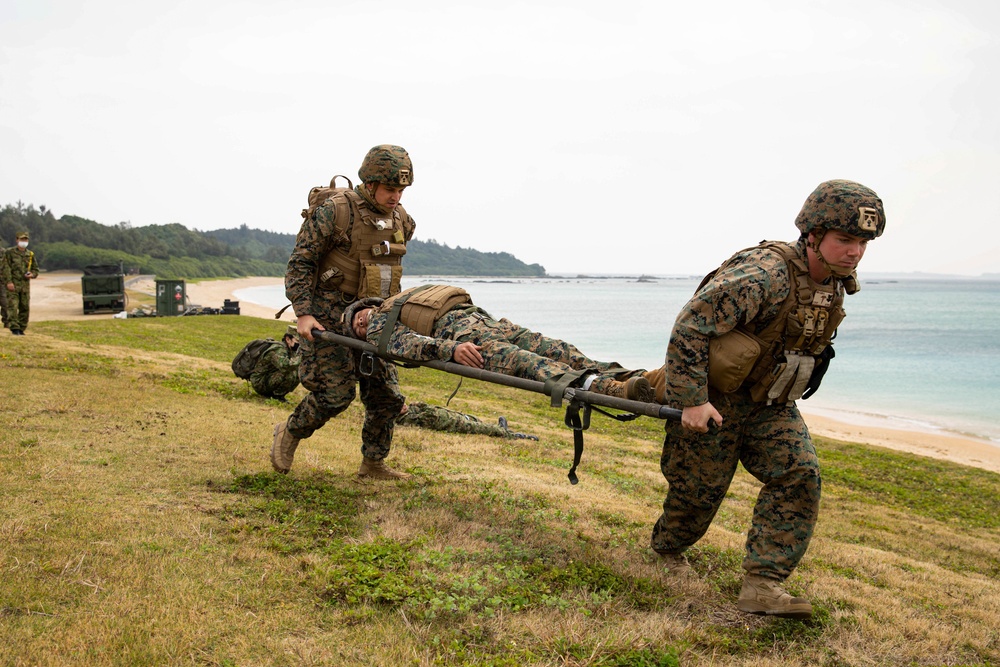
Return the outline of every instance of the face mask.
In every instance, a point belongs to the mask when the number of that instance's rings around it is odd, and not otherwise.
[[[18,244],[19,247],[23,249],[28,247],[28,242],[26,241],[19,241]]]

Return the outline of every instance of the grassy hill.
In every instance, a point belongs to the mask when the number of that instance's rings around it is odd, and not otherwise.
[[[280,323],[238,315],[36,323],[25,338],[4,337],[0,357],[0,483],[4,500],[0,513],[0,657],[8,665],[152,665],[579,665],[612,666],[722,665],[1000,665],[1000,475],[854,443],[817,439],[824,470],[824,495],[819,528],[802,566],[789,581],[791,591],[811,598],[816,615],[808,622],[756,618],[736,611],[743,541],[759,484],[741,469],[710,532],[689,554],[697,577],[679,580],[661,569],[648,550],[649,533],[667,489],[658,469],[662,424],[646,417],[624,425],[594,414],[577,487],[565,479],[572,458],[572,435],[545,397],[466,379],[451,406],[490,421],[504,414],[515,429],[541,436],[539,442],[453,435],[400,427],[389,462],[414,474],[412,481],[387,483],[357,481],[362,411],[358,403],[301,445],[289,476],[274,475],[267,460],[272,429],[303,395],[300,387],[290,404],[260,399],[229,371],[229,361],[248,338],[280,334]],[[402,369],[403,390],[412,398],[443,405],[458,378],[427,369]]]

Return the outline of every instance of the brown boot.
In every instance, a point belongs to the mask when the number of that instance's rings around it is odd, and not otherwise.
[[[405,473],[394,470],[387,466],[383,460],[376,460],[364,457],[358,471],[358,478],[368,478],[378,480],[404,480],[410,478],[410,474]]]
[[[740,611],[754,614],[796,619],[807,619],[811,617],[812,609],[810,602],[803,598],[793,597],[782,588],[777,580],[757,575],[747,574],[744,580],[737,606]]]
[[[300,440],[291,435],[287,430],[287,421],[276,424],[274,431],[274,437],[271,452],[271,463],[275,471],[283,474],[287,474],[292,464],[295,452]]]
[[[592,383],[590,391],[614,397],[643,402],[654,402],[655,395],[649,381],[643,377],[637,376],[622,382],[609,378],[599,378]]]
[[[694,574],[690,565],[682,553],[665,553],[655,552],[662,566],[667,570],[670,575],[680,577],[688,577]]]

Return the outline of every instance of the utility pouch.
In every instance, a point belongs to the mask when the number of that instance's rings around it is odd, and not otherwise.
[[[400,291],[400,285],[402,274],[402,266],[372,263],[362,263],[361,268],[361,278],[358,293],[358,297],[372,297],[387,298],[396,294]]]
[[[755,402],[768,402],[768,394],[771,387],[784,372],[787,364],[783,362],[779,362],[763,377],[751,387],[750,391],[751,399]]]
[[[381,256],[387,256],[391,255],[398,256],[406,255],[406,245],[402,243],[390,243],[387,241],[371,246],[371,254],[376,257]]]
[[[318,285],[321,289],[332,290],[338,289],[343,282],[345,277],[342,271],[336,267],[331,267],[325,271],[319,276]]]
[[[731,393],[737,390],[747,378],[761,354],[761,342],[751,334],[734,329],[722,335],[711,339],[709,347],[709,363],[708,380],[709,386],[724,393]]]

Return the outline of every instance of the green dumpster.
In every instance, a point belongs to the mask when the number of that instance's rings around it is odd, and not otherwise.
[[[183,315],[187,308],[187,302],[185,280],[157,280],[155,281],[156,301],[156,316],[176,316]]]

